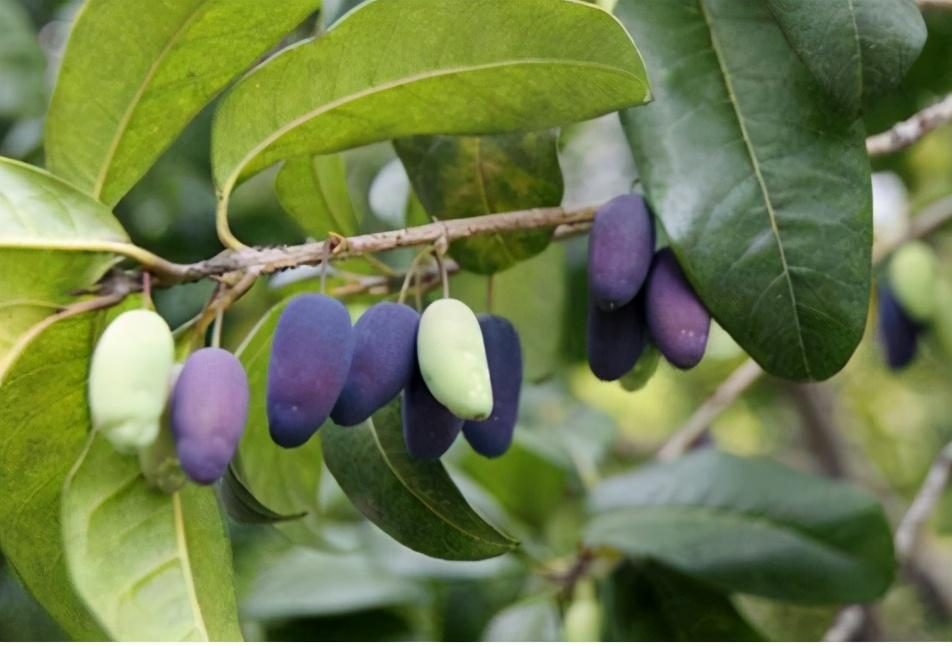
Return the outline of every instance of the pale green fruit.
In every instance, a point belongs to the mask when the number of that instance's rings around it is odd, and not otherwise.
[[[649,343],[633,368],[619,379],[619,383],[623,389],[629,392],[636,392],[645,386],[654,375],[658,367],[661,353],[653,343]]]
[[[420,371],[427,386],[433,396],[456,416],[463,419],[480,420],[488,418],[493,408],[493,399],[488,364],[482,334],[477,318],[470,308],[459,300],[446,298],[433,302],[423,313],[420,320],[417,339],[417,352]]]
[[[948,359],[952,359],[952,286],[946,280],[938,279],[937,284],[932,329],[939,346]]]
[[[187,477],[181,468],[176,449],[175,439],[170,427],[168,405],[166,405],[160,423],[158,435],[153,443],[139,450],[139,457],[140,469],[148,484],[154,489],[170,495],[181,489],[187,482]],[[174,364],[169,383],[169,392],[172,392],[183,364]]]
[[[601,640],[603,610],[595,597],[593,586],[590,582],[580,582],[575,597],[567,608],[563,621],[564,640],[572,642],[595,642]]]
[[[101,337],[93,354],[89,379],[89,402],[94,430],[101,432],[118,450],[131,452],[152,444],[158,435],[160,419],[166,404],[174,359],[174,341],[169,327],[159,315],[149,310],[136,310],[122,313],[107,328]]]
[[[889,283],[899,302],[910,317],[920,322],[930,321],[934,311],[937,268],[937,261],[934,253],[928,245],[920,241],[912,241],[905,244],[894,253],[889,265]]]

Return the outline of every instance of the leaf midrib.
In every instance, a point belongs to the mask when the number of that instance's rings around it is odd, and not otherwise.
[[[796,331],[796,336],[806,376],[813,380],[813,375],[807,355],[803,337],[803,329],[800,319],[798,302],[779,229],[777,218],[767,185],[760,166],[760,162],[755,152],[737,96],[734,90],[730,74],[727,68],[713,24],[704,0],[698,0],[699,7],[709,33],[713,52],[717,61],[728,95],[729,100],[739,126],[746,150],[759,186],[770,223],[772,232],[776,241],[781,263],[783,276],[787,285]]]

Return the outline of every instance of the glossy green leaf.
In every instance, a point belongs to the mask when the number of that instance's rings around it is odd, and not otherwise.
[[[562,201],[563,183],[558,154],[558,134],[554,129],[535,133],[517,133],[479,137],[420,136],[395,140],[394,146],[407,171],[415,192],[425,209],[432,217],[443,220],[540,207],[558,206]],[[513,233],[478,236],[452,242],[449,251],[463,269],[482,274],[495,274],[541,252],[548,246],[553,229],[540,229]]]
[[[605,608],[606,624],[604,637],[605,641],[674,641],[707,642],[757,641],[764,640],[738,611],[729,598],[715,588],[652,562],[633,563],[624,561],[611,575],[602,587],[600,596]]]
[[[765,458],[742,458],[712,450],[701,450],[671,463],[660,463],[603,481],[591,494],[591,507],[596,514],[585,531],[587,544],[612,546],[634,557],[650,557],[677,570],[726,589],[795,602],[816,603],[846,603],[871,601],[883,594],[892,581],[895,567],[891,531],[879,502],[859,489],[795,471]]]
[[[305,516],[306,512],[287,515],[275,512],[259,501],[243,482],[237,474],[233,464],[230,464],[225,476],[215,485],[218,498],[222,506],[235,521],[246,524],[269,524],[297,520]]]
[[[91,286],[117,259],[110,251],[131,247],[121,226],[107,208],[60,180],[39,169],[17,161],[0,158],[0,274],[3,278],[0,282],[0,379],[14,357],[17,342],[28,329],[50,314],[56,308],[75,299],[72,291]]]
[[[4,377],[0,389],[0,481],[0,542],[4,554],[31,593],[71,637],[78,640],[102,640],[105,636],[71,586],[64,559],[60,511],[61,488],[70,469],[82,451],[90,424],[86,400],[86,382],[93,341],[105,325],[105,314],[97,312],[67,319],[36,329],[29,344]]]
[[[644,50],[657,100],[644,108],[623,112],[623,121],[646,192],[690,281],[720,324],[768,371],[784,378],[822,380],[837,372],[851,356],[863,333],[868,308],[872,237],[870,177],[862,124],[840,113],[788,45],[765,3],[742,0],[702,0],[698,2],[645,2],[621,0],[615,10]]]
[[[51,171],[113,206],[142,176],[194,116],[231,81],[320,6],[320,0],[282,0],[279,7],[256,0],[181,0],[141,3],[118,0],[87,0],[78,14],[69,39],[48,116],[46,136],[46,160]]]
[[[562,333],[559,325],[539,325],[540,321],[559,321],[562,317],[567,295],[565,276],[566,270],[564,245],[553,244],[539,255],[492,277],[492,312],[510,320],[519,334],[522,348],[525,380],[538,381],[552,374],[558,365]],[[488,312],[488,277],[462,272],[451,278],[451,294],[464,302],[477,312]]]
[[[609,14],[592,5],[574,0],[441,0],[373,0],[363,4],[319,38],[281,52],[244,78],[220,104],[213,130],[213,173],[222,199],[218,226],[227,231],[227,198],[241,176],[251,174],[282,159],[335,152],[368,143],[415,134],[486,134],[518,130],[539,130],[592,117],[644,102],[650,96],[642,59],[625,30]]]
[[[289,213],[306,234],[317,240],[325,239],[332,232],[345,236],[357,235],[359,228],[359,219],[349,195],[344,158],[338,154],[307,157],[300,157],[288,160],[282,167],[275,180],[275,190],[282,207]]]
[[[915,0],[767,0],[768,5],[789,43],[823,87],[842,109],[852,115],[858,114],[866,104],[896,88],[921,52],[926,40],[927,28]]]
[[[103,438],[95,435],[67,479],[62,498],[62,518],[66,560],[75,587],[97,619],[116,641],[240,640],[229,542],[213,489],[190,485],[170,496],[150,489],[140,471],[137,458],[120,454]]]
[[[37,35],[28,15],[20,3],[15,0],[0,0],[0,118],[10,119],[41,114],[45,106],[44,76],[46,61],[38,42]]]
[[[449,560],[479,560],[503,554],[514,548],[516,543],[493,528],[473,510],[459,491],[439,461],[422,461],[411,458],[404,445],[399,398],[359,426],[344,428],[328,424],[321,430],[325,463],[349,499],[366,517],[403,545],[427,555]]]

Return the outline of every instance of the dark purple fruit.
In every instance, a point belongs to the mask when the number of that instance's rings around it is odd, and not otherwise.
[[[223,475],[235,453],[247,420],[249,400],[249,388],[246,374],[241,364],[233,354],[220,348],[204,348],[192,354],[185,363],[176,383],[171,400],[170,421],[181,468],[193,481],[203,484],[213,483]]]
[[[486,314],[478,316],[488,361],[494,405],[490,417],[483,421],[466,421],[461,428],[466,439],[476,452],[490,458],[502,455],[510,447],[517,418],[523,371],[521,347],[518,333],[510,322],[502,317]]]
[[[415,340],[420,316],[417,311],[407,305],[387,302],[381,302],[368,309],[357,322],[353,329],[354,343],[353,358],[345,385],[331,413],[334,422],[342,426],[353,426],[366,420],[377,410],[397,396],[410,380],[416,360],[415,353]]]
[[[414,362],[414,369],[410,380],[404,391],[402,407],[403,434],[408,453],[414,458],[422,460],[438,459],[449,449],[459,433],[462,426],[462,420],[454,415],[442,404],[437,401],[426,386],[418,366]]]
[[[267,412],[271,436],[278,445],[289,449],[304,444],[324,422],[333,408],[344,386],[352,360],[354,340],[349,314],[342,304],[324,295],[308,294],[295,297],[285,308],[279,320],[273,339],[268,373]]]
[[[599,308],[591,298],[589,302],[587,331],[588,341],[587,349],[590,368],[597,378],[604,381],[614,381],[626,374],[633,368],[646,346],[645,324],[643,318],[643,299],[638,297],[615,311],[607,312]]]
[[[598,208],[589,235],[588,267],[589,287],[591,297],[596,306],[605,311],[612,311],[621,307],[633,300],[643,285],[651,265],[655,241],[653,217],[643,197],[634,194],[619,196]]]
[[[710,326],[710,315],[686,279],[673,253],[668,247],[656,254],[646,285],[646,315],[649,331],[658,348],[671,364],[682,369],[688,369],[697,365],[703,357],[706,349]]]
[[[894,370],[900,369],[911,363],[917,353],[919,328],[901,306],[891,288],[881,282],[878,288],[878,322],[880,339],[883,346],[887,365]]]

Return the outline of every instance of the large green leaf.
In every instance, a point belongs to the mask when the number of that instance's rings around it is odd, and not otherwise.
[[[229,540],[213,489],[190,485],[171,496],[152,490],[141,475],[137,457],[119,454],[104,438],[94,436],[66,482],[61,505],[66,558],[74,585],[93,613],[114,639],[121,641],[240,640]]]
[[[606,617],[604,638],[608,641],[695,641],[714,642],[763,640],[725,595],[710,586],[651,562],[638,563],[624,562],[611,575],[601,588]]]
[[[405,546],[427,555],[450,560],[479,560],[506,553],[515,547],[515,543],[492,527],[471,508],[438,460],[420,461],[409,456],[404,445],[399,398],[359,426],[344,428],[328,424],[321,430],[325,463],[352,503],[370,520]]]
[[[289,160],[283,165],[275,180],[275,190],[282,207],[289,213],[306,234],[318,240],[326,238],[331,232],[346,236],[357,235],[359,228],[359,219],[349,195],[344,158],[338,154],[300,157]]]
[[[65,565],[60,517],[60,501],[63,483],[72,465],[81,453],[89,426],[86,398],[86,382],[92,345],[104,321],[104,314],[97,312],[71,318],[34,330],[31,342],[9,370],[0,387],[0,484],[0,544],[5,555],[29,590],[71,637],[80,640],[102,640],[105,636],[72,588]]]
[[[183,128],[220,90],[320,6],[320,0],[283,0],[277,5],[257,0],[179,0],[141,3],[122,0],[87,0],[78,14],[69,39],[47,120],[46,157],[49,169],[113,206],[143,175]]]
[[[485,134],[518,130],[539,130],[581,120],[644,102],[649,97],[647,77],[639,53],[620,24],[600,8],[575,0],[372,0],[365,3],[320,38],[283,51],[244,78],[220,104],[213,130],[213,171],[220,195],[219,226],[227,234],[227,198],[240,177],[257,171],[277,161],[307,154],[326,154],[367,143],[416,134]]]
[[[125,232],[107,208],[60,180],[37,168],[12,160],[0,158],[0,276],[4,276],[0,283],[0,380],[19,349],[16,343],[28,329],[50,314],[56,308],[74,299],[72,291],[92,285],[117,259],[110,251],[121,251],[129,247]]]
[[[765,4],[746,0],[700,0],[692,2],[645,2],[621,0],[616,10],[646,53],[657,102],[622,114],[643,184],[687,275],[719,323],[769,372],[791,379],[825,379],[839,370],[851,355],[863,334],[868,304],[872,240],[870,175],[862,124],[838,111],[788,44]]]
[[[865,104],[897,87],[922,50],[927,36],[926,26],[915,0],[766,0],[790,45],[837,104],[851,115],[859,114]]]
[[[536,133],[517,133],[479,137],[420,136],[395,140],[394,146],[404,165],[416,193],[425,209],[432,217],[443,220],[540,207],[558,206],[562,201],[563,183],[558,154],[558,133],[552,129]],[[549,243],[552,229],[542,229],[513,233],[478,236],[453,242],[449,250],[463,269],[483,274],[491,274],[507,269],[520,261],[542,252]]]
[[[39,45],[35,31],[25,10],[16,0],[0,0],[0,118],[16,118],[41,114],[45,104],[44,80],[45,58]]]
[[[585,531],[589,544],[612,546],[634,557],[650,557],[680,571],[730,590],[797,602],[840,603],[868,601],[879,597],[892,581],[895,564],[890,529],[879,502],[858,489],[798,472],[767,459],[742,458],[712,450],[699,451],[672,463],[661,463],[603,481],[591,494],[591,507],[597,513]]]

